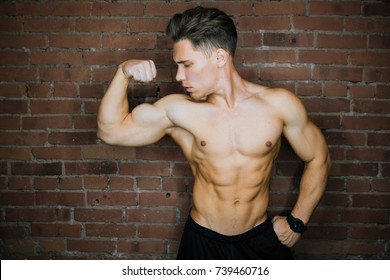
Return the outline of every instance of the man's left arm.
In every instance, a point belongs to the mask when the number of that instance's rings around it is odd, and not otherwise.
[[[283,133],[296,153],[305,163],[305,167],[301,179],[298,197],[296,203],[291,212],[292,216],[299,219],[306,225],[324,193],[331,164],[327,145],[323,135],[319,129],[309,119],[303,105],[299,99],[290,93],[286,97],[286,103],[282,114],[284,122],[284,126]],[[273,220],[275,232],[277,233],[280,240],[285,246],[292,247],[299,239],[301,234],[293,231],[287,221],[286,217],[277,216]]]

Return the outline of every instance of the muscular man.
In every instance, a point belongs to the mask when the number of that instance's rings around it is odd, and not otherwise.
[[[237,34],[233,21],[224,13],[218,10],[198,7],[173,16],[167,27],[167,34],[173,39],[173,58],[178,66],[176,77],[188,94],[170,94],[153,104],[140,104],[130,114],[126,88],[133,81],[149,82],[157,76],[154,61],[129,60],[120,65],[101,103],[98,115],[98,137],[108,144],[137,147],[154,143],[165,135],[170,135],[182,149],[191,167],[195,179],[193,190],[193,205],[185,227],[177,259],[292,259],[290,249],[299,239],[303,230],[324,192],[330,163],[327,146],[319,129],[309,120],[303,105],[295,95],[284,89],[273,89],[246,81],[236,71],[233,62],[237,39]],[[298,199],[289,216],[276,216],[271,221],[267,214],[270,181],[272,165],[278,153],[282,134],[287,139],[297,154],[306,164],[301,181]]]

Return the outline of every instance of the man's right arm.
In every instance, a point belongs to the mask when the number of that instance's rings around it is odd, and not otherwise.
[[[165,135],[166,130],[173,125],[168,118],[165,110],[157,104],[152,105],[147,103],[137,106],[130,114],[127,93],[128,84],[132,80],[146,82],[153,80],[156,75],[156,69],[153,61],[128,60],[120,65],[100,104],[97,117],[98,128],[97,133],[98,137],[108,144],[124,146],[138,146],[147,145],[155,142]]]

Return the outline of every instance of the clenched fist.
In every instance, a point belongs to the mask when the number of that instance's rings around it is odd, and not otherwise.
[[[156,68],[154,62],[151,60],[128,60],[120,65],[125,76],[129,78],[133,78],[135,81],[148,82],[153,80],[156,76]]]

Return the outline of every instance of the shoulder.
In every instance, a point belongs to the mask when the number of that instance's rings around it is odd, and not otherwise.
[[[189,97],[184,94],[171,94],[167,95],[158,100],[154,105],[163,109],[169,110],[169,109],[178,105],[182,105],[186,103],[189,103],[190,99],[190,97]]]
[[[302,102],[295,94],[290,91],[286,89],[280,88],[264,88],[260,95],[263,100],[273,108],[284,122],[287,123],[298,121],[306,121],[307,117],[307,113],[305,108]]]

